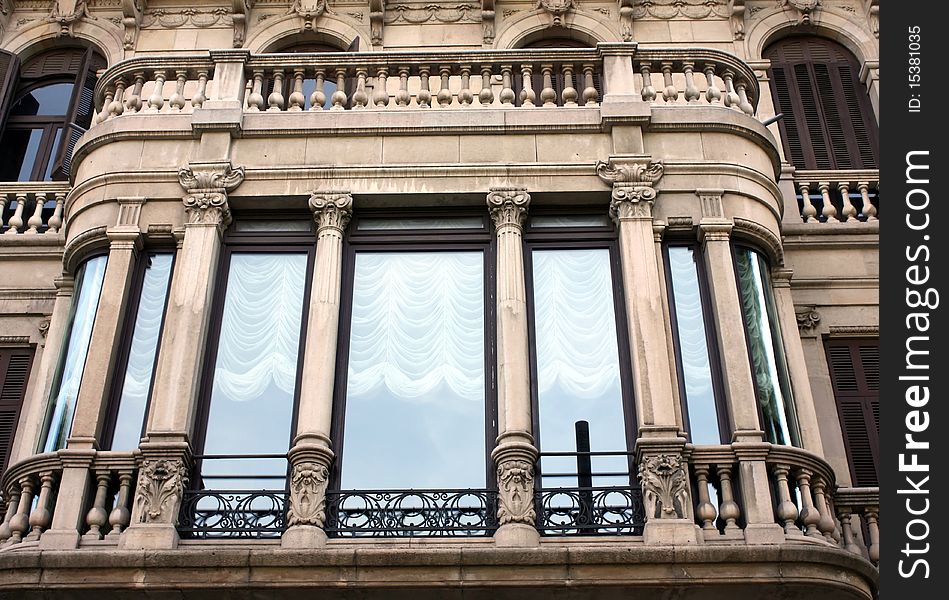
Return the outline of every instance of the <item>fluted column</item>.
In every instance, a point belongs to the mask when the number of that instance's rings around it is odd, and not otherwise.
[[[538,455],[532,434],[528,330],[522,235],[531,197],[525,188],[493,187],[487,197],[488,208],[495,226],[497,261],[497,327],[498,439],[491,456],[496,466],[499,501],[498,517],[500,526],[495,534],[496,544],[506,546],[533,546],[539,544],[539,534],[535,528],[534,491],[534,468]]]
[[[190,463],[190,433],[196,409],[210,315],[223,232],[231,221],[227,194],[243,181],[243,168],[233,168],[229,162],[192,163],[179,171],[179,180],[186,192],[183,199],[186,216],[183,243],[177,257],[160,346],[145,442],[140,445],[143,460],[134,494],[131,524],[120,540],[120,546],[127,548],[174,548],[178,538],[175,527]]]
[[[304,353],[304,368],[301,385],[295,437],[289,455],[291,464],[290,503],[288,514],[288,528],[282,536],[283,547],[318,547],[325,544],[326,494],[330,468],[334,455],[330,438],[340,306],[343,235],[351,217],[353,201],[350,193],[343,191],[323,191],[311,193],[309,204],[317,224],[317,239],[308,314],[307,334]]]

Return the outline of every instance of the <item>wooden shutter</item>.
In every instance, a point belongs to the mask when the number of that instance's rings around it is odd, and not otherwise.
[[[0,50],[0,134],[2,134],[7,114],[10,107],[13,101],[18,77],[19,61],[16,55],[4,50]]]
[[[23,402],[33,357],[33,350],[29,348],[16,348],[12,349],[0,349],[0,472],[6,469],[15,435],[20,412]]]
[[[830,339],[825,346],[844,440],[854,487],[878,487],[878,472],[880,459],[879,432],[879,368],[880,364],[879,341],[874,339]]]
[[[55,152],[52,174],[53,180],[68,180],[69,176],[72,156],[77,141],[90,125],[95,112],[94,101],[94,90],[97,78],[96,71],[104,66],[104,61],[89,48],[84,52],[81,64],[77,70],[73,93],[59,145]]]
[[[766,49],[765,55],[771,62],[771,88],[776,110],[786,116],[779,123],[787,159],[798,169],[869,169],[878,167],[878,130],[866,90],[858,78],[859,67],[854,56],[839,44],[826,39],[814,37],[791,37],[780,41]]]

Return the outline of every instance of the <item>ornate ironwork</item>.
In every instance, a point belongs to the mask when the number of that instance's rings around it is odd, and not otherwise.
[[[549,535],[615,535],[619,534],[642,535],[645,517],[642,493],[640,489],[629,486],[611,486],[607,487],[587,487],[544,489],[536,492],[536,500],[538,517],[537,528],[541,533]]]
[[[261,490],[257,491],[235,490],[187,490],[184,494],[178,529],[181,537],[202,539],[215,538],[279,538],[286,527],[287,492],[283,490]]]
[[[327,491],[327,534],[336,537],[422,537],[490,535],[497,527],[497,491],[482,489],[458,489],[452,490],[335,490]]]

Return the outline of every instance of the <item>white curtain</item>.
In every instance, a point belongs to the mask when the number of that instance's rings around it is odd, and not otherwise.
[[[409,252],[405,253],[359,253],[356,258],[351,339],[347,390],[350,397],[368,395],[381,386],[400,399],[423,403],[437,400],[435,392],[442,384],[463,400],[484,402],[484,293],[483,256],[482,252]]]
[[[611,271],[608,251],[603,248],[563,251],[538,250],[532,253],[538,387],[539,395],[558,388],[576,399],[598,399],[619,384],[619,369]]]
[[[703,396],[712,394],[711,368],[708,353],[704,315],[694,262],[691,249],[683,247],[669,248],[670,270],[672,274],[676,320],[679,333],[679,344],[687,398]]]
[[[292,397],[295,386],[307,263],[307,254],[234,253],[231,259],[214,376],[214,391],[232,401],[243,402],[259,398],[271,384]]]

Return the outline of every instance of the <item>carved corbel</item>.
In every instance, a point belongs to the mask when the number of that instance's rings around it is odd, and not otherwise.
[[[798,13],[798,25],[804,25],[810,24],[813,16],[822,4],[822,0],[781,0],[783,7],[787,8],[789,7],[793,10]]]
[[[563,20],[565,15],[569,12],[578,8],[577,0],[537,0],[535,7],[546,11],[551,17],[550,27],[559,27],[563,26]]]
[[[729,0],[728,8],[729,10],[729,19],[734,40],[743,40],[745,36],[744,25],[745,14],[746,12],[745,0]]]
[[[121,0],[122,20],[122,24],[124,28],[123,46],[125,50],[133,50],[137,41],[139,31],[144,10],[147,6],[147,0]]]
[[[232,44],[234,48],[239,48],[243,46],[246,36],[247,22],[251,15],[251,11],[256,0],[231,0],[232,6],[233,37]]]
[[[874,36],[878,38],[879,36],[879,0],[865,0],[865,10],[868,21],[869,27]]]
[[[621,29],[621,33],[623,41],[632,41],[632,25],[635,0],[619,0],[619,10]]]
[[[495,0],[482,0],[482,9],[481,14],[483,33],[483,43],[488,46],[493,45],[495,34]]]
[[[53,0],[49,14],[46,19],[47,22],[59,23],[60,31],[59,35],[62,37],[74,37],[73,26],[81,20],[86,19],[97,20],[89,12],[87,0]]]
[[[797,324],[799,329],[802,333],[811,331],[819,326],[822,317],[814,305],[794,305]]]
[[[315,24],[318,18],[327,12],[331,12],[328,7],[327,0],[294,0],[286,14],[291,15],[295,14],[302,19],[301,31],[312,31],[316,29]]]
[[[646,157],[636,157],[634,158],[612,158],[608,161],[599,161],[596,166],[597,175],[605,182],[611,183],[613,187],[610,208],[611,217],[617,221],[624,219],[637,217],[652,218],[652,206],[657,196],[654,186],[663,175],[663,166],[661,161],[654,161]]]
[[[383,28],[385,12],[385,4],[384,0],[369,0],[369,7],[370,31],[371,41],[374,46],[382,45],[383,41]]]
[[[640,465],[638,476],[643,494],[647,521],[654,519],[678,519],[687,518],[689,502],[687,490],[688,480],[684,464],[680,456],[672,454],[661,454],[645,457]]]
[[[533,503],[534,489],[534,469],[531,463],[521,460],[511,460],[497,466],[498,493],[499,504],[498,511],[499,526],[509,523],[520,523],[534,526],[536,515]]]
[[[180,459],[151,458],[144,460],[140,470],[133,509],[136,523],[152,523],[177,524],[178,512],[182,499],[184,486],[188,479],[184,461]]]
[[[326,491],[328,483],[329,473],[327,466],[319,462],[302,462],[294,465],[291,475],[290,488],[290,499],[287,517],[288,526],[307,525],[323,528],[326,518]]]
[[[227,193],[237,187],[244,180],[244,171],[242,167],[233,168],[229,162],[216,163],[192,163],[188,166],[179,170],[179,182],[186,191],[183,201],[189,224],[212,224],[226,229],[231,219]]]

